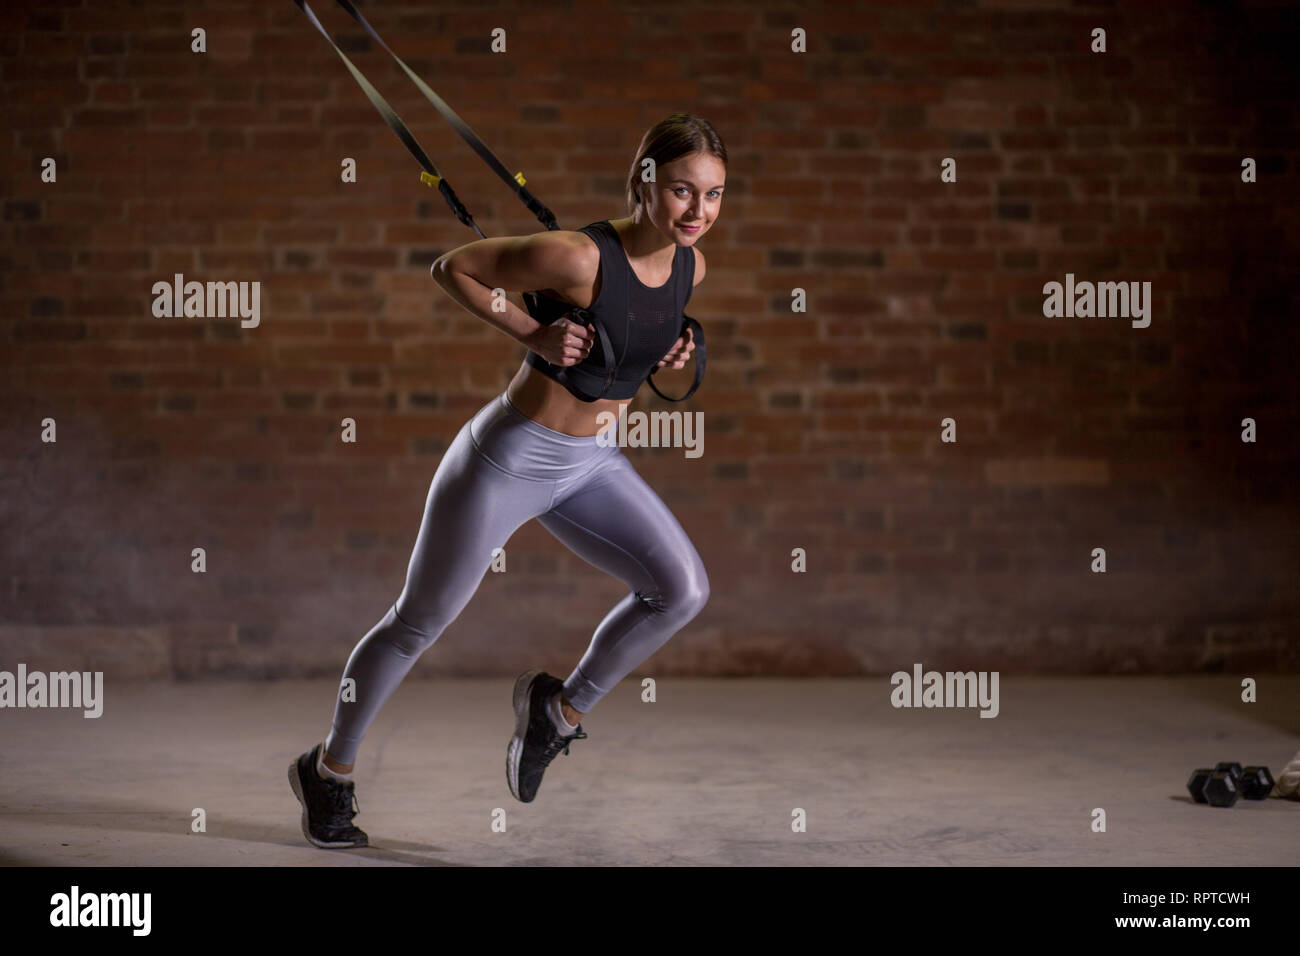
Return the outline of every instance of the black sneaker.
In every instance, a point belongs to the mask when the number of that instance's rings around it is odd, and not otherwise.
[[[517,679],[513,694],[513,704],[516,715],[515,733],[508,746],[506,770],[510,792],[521,802],[531,802],[535,796],[546,768],[560,751],[568,755],[570,741],[588,738],[579,724],[575,733],[567,736],[561,735],[546,711],[546,701],[563,686],[563,682],[554,676],[535,670],[524,673]]]
[[[302,831],[309,843],[321,848],[340,848],[363,847],[368,845],[367,834],[350,823],[360,809],[355,796],[354,782],[342,783],[330,778],[321,778],[316,771],[316,764],[322,744],[318,744],[310,751],[303,754],[288,766],[288,777],[291,788],[303,807],[301,822]]]

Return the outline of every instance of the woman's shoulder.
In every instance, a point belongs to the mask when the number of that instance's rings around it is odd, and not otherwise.
[[[600,285],[602,253],[596,241],[589,235],[579,230],[550,230],[525,237],[529,248],[529,264],[533,273],[543,284],[533,290],[573,307],[588,308],[594,306]]]
[[[552,271],[558,271],[576,280],[596,272],[600,261],[600,251],[595,241],[581,230],[549,230],[526,237],[531,259],[536,263],[550,266]]]

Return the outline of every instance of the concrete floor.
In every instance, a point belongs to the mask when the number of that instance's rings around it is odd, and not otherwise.
[[[975,710],[892,709],[889,679],[658,680],[658,702],[640,703],[638,682],[627,680],[583,722],[591,736],[555,760],[533,804],[515,802],[505,784],[504,757],[513,722],[510,679],[407,681],[371,727],[357,766],[358,824],[369,833],[371,848],[325,851],[305,844],[285,768],[328,729],[334,681],[106,685],[103,717],[85,720],[77,710],[0,710],[0,864],[7,865],[755,865],[1295,865],[1300,803],[1275,799],[1218,809],[1191,803],[1184,786],[1191,770],[1218,760],[1265,763],[1276,772],[1300,749],[1300,677],[1259,677],[1261,703],[1239,703],[1236,678],[1003,678],[1000,716],[981,720]],[[194,807],[206,809],[207,833],[189,833]],[[1094,807],[1107,810],[1107,833],[1089,831]],[[790,831],[795,806],[807,811],[807,833]],[[493,809],[505,809],[507,833],[491,831]]]

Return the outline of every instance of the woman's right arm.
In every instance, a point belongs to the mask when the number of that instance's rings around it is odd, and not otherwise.
[[[599,266],[599,253],[593,243],[576,233],[549,231],[527,236],[491,238],[471,242],[439,257],[430,269],[433,278],[459,305],[555,364],[572,365],[584,358],[591,345],[591,331],[578,323],[557,321],[549,326],[541,324],[503,295],[495,296],[493,290],[518,291],[591,287]],[[494,310],[493,305],[499,301],[505,311]]]

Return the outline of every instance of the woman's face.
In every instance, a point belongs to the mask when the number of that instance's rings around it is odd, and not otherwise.
[[[656,182],[639,184],[646,216],[654,226],[680,246],[691,246],[708,231],[720,212],[726,168],[719,158],[709,153],[701,151],[685,155],[656,169]]]

